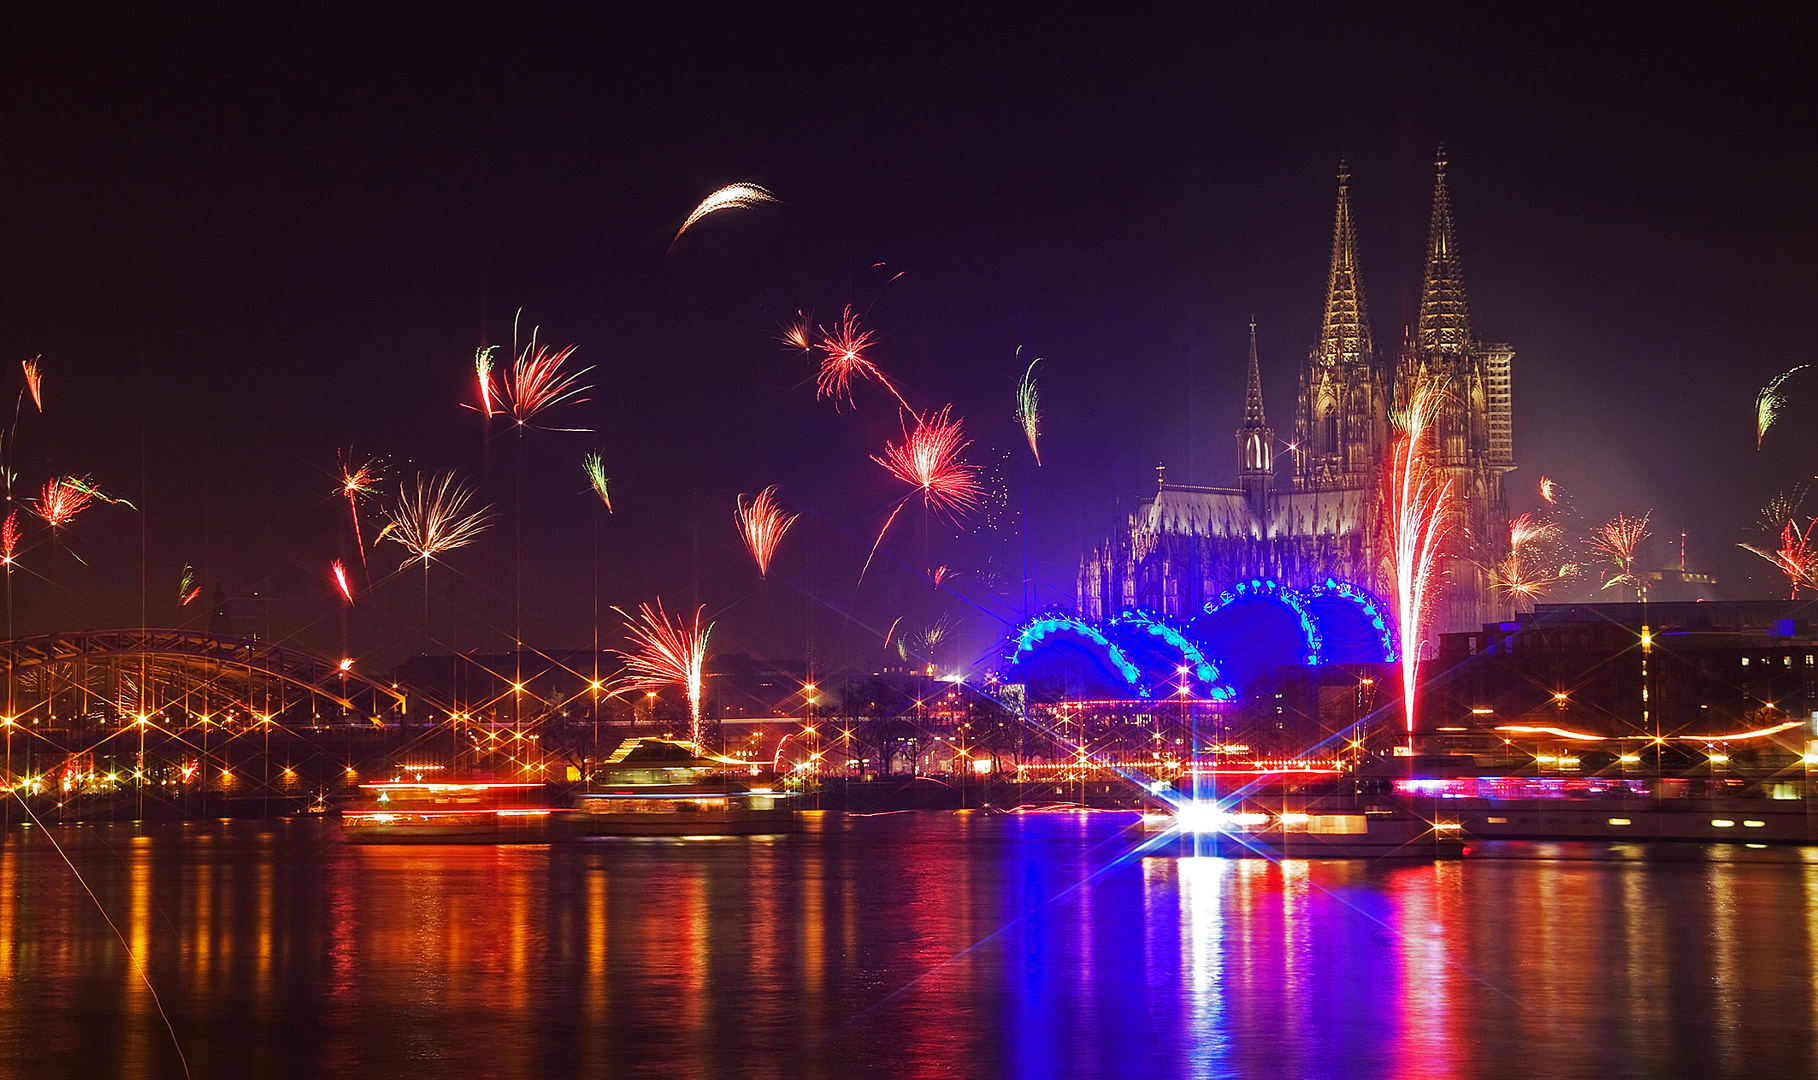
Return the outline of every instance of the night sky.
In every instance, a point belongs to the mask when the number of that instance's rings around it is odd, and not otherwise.
[[[706,605],[718,651],[870,667],[894,618],[911,632],[947,615],[962,628],[939,662],[975,659],[1028,607],[1072,602],[1078,554],[1153,486],[1158,461],[1174,482],[1232,483],[1248,319],[1256,315],[1269,420],[1288,434],[1297,372],[1318,332],[1338,164],[1346,159],[1377,346],[1395,348],[1417,300],[1436,145],[1443,142],[1477,332],[1515,346],[1515,509],[1531,506],[1540,475],[1565,484],[1588,520],[1653,510],[1652,564],[1676,561],[1678,532],[1731,596],[1777,596],[1784,579],[1740,549],[1765,498],[1814,473],[1818,444],[1810,393],[1756,451],[1752,401],[1763,381],[1814,361],[1812,33],[1795,23],[1448,23],[1303,11],[1252,23],[1209,9],[1145,24],[844,9],[835,14],[601,12],[584,20],[495,12],[325,21],[302,13],[139,14],[129,22],[11,10],[0,28],[0,363],[0,386],[16,389],[18,359],[44,354],[45,415],[27,403],[9,448],[20,497],[54,474],[83,473],[136,505],[93,507],[57,538],[31,523],[14,580],[14,631],[207,623],[207,593],[224,589],[237,630],[388,664],[424,647],[424,580],[383,543],[350,610],[327,580],[330,559],[359,563],[338,485],[337,449],[387,458],[390,481],[451,467],[480,484],[498,516],[486,536],[432,568],[428,619],[436,650],[505,650],[520,619],[529,645],[571,649],[618,637],[607,604]],[[887,396],[867,385],[844,412],[815,399],[810,360],[777,340],[798,309],[829,326],[850,303],[878,335],[873,355],[920,408],[954,403],[1002,498],[960,527],[906,509],[861,586],[857,569],[902,488],[867,457],[902,430]],[[471,410],[475,346],[510,343],[518,332],[577,347],[592,400],[522,437]],[[802,517],[763,583],[733,532],[734,496],[774,483]],[[676,228],[700,198],[735,180],[764,184],[784,202],[708,219],[669,251]],[[1021,368],[1036,355],[1047,423],[1038,471],[1010,417]],[[613,515],[589,495],[579,459],[599,448],[613,477]],[[180,610],[176,586],[187,562],[205,597]],[[941,594],[918,576],[923,564],[955,571]],[[368,542],[379,529],[377,501],[362,506]]]

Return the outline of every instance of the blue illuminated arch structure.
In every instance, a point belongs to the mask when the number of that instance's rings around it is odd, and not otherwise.
[[[1322,659],[1328,663],[1370,663],[1395,662],[1397,658],[1396,632],[1386,605],[1370,591],[1350,582],[1328,578],[1306,594],[1306,605],[1320,628],[1323,640]]]
[[[1097,628],[1077,618],[1064,615],[1047,615],[1035,618],[1020,628],[1012,639],[1012,645],[1005,659],[1009,672],[1005,681],[1015,681],[1015,671],[1051,637],[1071,638],[1084,643],[1105,669],[1134,698],[1145,698],[1150,695],[1142,683],[1142,673],[1123,650]]]
[[[1212,616],[1246,599],[1270,599],[1278,602],[1292,611],[1297,619],[1305,642],[1304,665],[1315,666],[1322,662],[1323,636],[1307,604],[1306,597],[1296,589],[1271,579],[1254,578],[1244,581],[1240,581],[1222,592],[1219,597],[1204,606],[1204,615]]]
[[[1111,636],[1124,645],[1126,654],[1139,661],[1150,648],[1159,646],[1170,661],[1165,665],[1144,665],[1150,688],[1175,681],[1182,666],[1187,667],[1203,695],[1213,700],[1226,701],[1236,698],[1236,689],[1224,681],[1218,665],[1205,654],[1198,645],[1179,630],[1145,611],[1127,610],[1113,619],[1107,628]]]

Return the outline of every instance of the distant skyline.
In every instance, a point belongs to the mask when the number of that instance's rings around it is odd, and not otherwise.
[[[0,198],[0,388],[16,389],[18,360],[44,355],[44,415],[27,403],[9,448],[20,497],[54,474],[87,474],[137,507],[95,506],[58,536],[28,527],[13,585],[16,631],[207,621],[206,598],[220,584],[242,625],[308,648],[398,659],[423,647],[423,582],[389,543],[367,552],[374,579],[344,608],[327,574],[332,559],[358,564],[335,466],[338,448],[389,459],[389,481],[456,468],[498,512],[489,533],[431,569],[433,648],[504,652],[520,622],[530,645],[575,648],[618,641],[614,604],[706,605],[718,650],[863,667],[880,659],[885,630],[957,622],[953,662],[979,657],[1021,612],[1025,551],[1035,607],[1072,603],[1078,555],[1155,482],[1231,483],[1250,316],[1255,314],[1265,402],[1279,431],[1318,325],[1338,163],[1348,162],[1363,282],[1379,348],[1394,350],[1417,300],[1435,148],[1444,143],[1473,321],[1484,337],[1514,346],[1515,511],[1544,474],[1566,485],[1589,521],[1653,511],[1656,564],[1676,559],[1678,533],[1731,597],[1783,596],[1773,567],[1738,549],[1765,499],[1818,471],[1818,429],[1807,401],[1755,450],[1752,401],[1760,384],[1814,355],[1810,121],[1802,26],[1736,17],[1694,29],[1577,16],[1569,26],[1211,13],[1113,25],[843,12],[829,17],[455,13],[436,21],[255,12],[129,15],[103,26],[29,10],[7,15]],[[905,511],[861,586],[857,571],[901,487],[869,458],[903,432],[895,407],[869,387],[845,410],[815,399],[810,361],[777,339],[799,310],[829,325],[849,303],[877,334],[875,356],[919,409],[952,403],[998,496],[991,512],[954,525]],[[594,390],[549,423],[593,431],[513,433],[473,411],[473,349],[510,343],[518,310],[550,343],[574,345]],[[733,529],[735,498],[771,486],[799,520],[762,581]],[[676,228],[705,194],[735,180],[762,184],[782,201],[705,219],[670,250]],[[1016,382],[1036,355],[1046,424],[1038,470],[1011,418]],[[612,479],[613,514],[591,494],[580,459],[597,448]],[[205,591],[189,609],[176,604],[186,563]],[[941,593],[919,577],[923,562],[951,568]]]

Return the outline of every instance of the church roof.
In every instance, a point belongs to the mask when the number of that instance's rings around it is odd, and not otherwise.
[[[1259,518],[1250,508],[1243,490],[1165,485],[1151,500],[1139,505],[1132,515],[1131,525],[1140,530],[1167,535],[1242,538],[1266,538],[1347,534],[1365,532],[1373,489],[1355,488],[1306,492],[1276,491],[1269,494],[1264,518]]]

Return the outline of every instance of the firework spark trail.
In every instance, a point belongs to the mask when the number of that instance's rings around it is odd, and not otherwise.
[[[956,518],[978,508],[986,494],[978,478],[978,468],[965,462],[960,455],[971,442],[963,436],[962,421],[951,418],[951,405],[925,418],[919,418],[900,444],[887,444],[883,454],[871,457],[898,479],[920,491],[928,507]]]
[[[180,576],[178,587],[178,599],[179,607],[186,607],[198,597],[201,590],[200,586],[195,583],[194,567],[186,563]]]
[[[1041,464],[1038,442],[1041,417],[1039,409],[1039,396],[1033,376],[1035,365],[1042,361],[1038,356],[1029,366],[1018,389],[1015,413],[1016,421],[1021,428],[1039,468]]]
[[[96,501],[133,507],[130,502],[105,495],[89,478],[82,476],[68,476],[47,480],[38,499],[26,505],[53,529],[61,528]]]
[[[742,538],[757,565],[761,577],[765,576],[778,544],[800,515],[785,513],[775,498],[778,487],[774,485],[764,489],[755,496],[738,495],[736,517]]]
[[[731,209],[743,209],[762,204],[781,202],[772,193],[759,185],[747,183],[735,183],[718,189],[705,198],[688,216],[673,239],[670,248],[672,252],[689,228],[707,216]]]
[[[602,452],[594,451],[583,456],[583,469],[591,488],[600,499],[609,513],[613,512],[609,491],[610,478],[606,472]]]
[[[979,507],[985,495],[976,467],[966,463],[960,455],[971,442],[963,437],[962,422],[950,417],[951,405],[927,417],[917,417],[914,430],[906,432],[903,443],[886,445],[884,453],[871,458],[897,478],[922,493],[925,508],[956,519]],[[912,491],[890,512],[860,573],[860,581],[898,514],[917,491]]]
[[[1560,530],[1557,524],[1536,519],[1532,513],[1524,513],[1509,522],[1510,541],[1512,550],[1519,551],[1550,542],[1558,536]]]
[[[3,525],[0,525],[0,563],[6,566],[9,574],[14,563],[20,536],[19,511],[15,509],[8,513]]]
[[[888,649],[893,635],[904,616],[898,616],[892,623],[888,629],[883,642],[883,647]]]
[[[1539,480],[1539,492],[1542,499],[1550,505],[1557,505],[1561,492],[1557,483],[1548,477],[1542,476]]]
[[[1428,613],[1446,572],[1440,564],[1441,550],[1451,531],[1452,482],[1443,478],[1433,459],[1436,445],[1434,422],[1444,398],[1443,387],[1430,384],[1419,387],[1407,409],[1395,419],[1403,432],[1393,445],[1387,480],[1388,532],[1395,569],[1405,721],[1410,736],[1413,732],[1422,633]]]
[[[916,415],[898,390],[878,366],[863,354],[871,342],[873,331],[860,331],[853,309],[847,305],[840,321],[833,330],[820,326],[821,340],[817,346],[825,355],[818,370],[816,379],[817,399],[828,398],[834,401],[837,408],[842,397],[847,404],[853,404],[851,382],[854,377],[874,379],[887,389],[912,416]]]
[[[519,427],[527,426],[541,412],[560,405],[584,403],[590,399],[582,396],[591,388],[579,380],[593,368],[588,367],[572,373],[564,372],[561,367],[574,353],[578,346],[570,345],[555,351],[537,344],[533,333],[532,340],[516,357],[505,373],[497,392],[502,411],[511,416]],[[585,431],[585,428],[562,428],[561,431]]]
[[[1768,429],[1780,418],[1790,401],[1783,391],[1784,386],[1795,374],[1808,369],[1811,365],[1799,365],[1775,377],[1759,391],[1756,400],[1757,446],[1759,451]]]
[[[411,553],[400,565],[400,569],[419,559],[426,565],[437,556],[470,544],[490,524],[490,506],[470,511],[467,506],[474,498],[474,490],[458,480],[453,472],[443,472],[428,480],[418,474],[414,492],[400,487],[397,504],[386,511],[388,523],[375,540],[375,544],[389,538]]]
[[[490,419],[499,413],[498,395],[493,380],[494,362],[493,358],[498,347],[489,345],[476,349],[475,356],[475,370],[481,405],[480,410],[486,418]]]
[[[1787,520],[1782,528],[1778,547],[1770,552],[1745,543],[1738,546],[1772,563],[1788,577],[1791,599],[1797,599],[1800,587],[1818,589],[1818,550],[1813,550],[1810,546],[1814,531],[1818,529],[1818,519],[1813,519],[1802,529],[1795,521]]]
[[[1601,584],[1602,591],[1625,583],[1636,588],[1638,599],[1645,599],[1646,585],[1634,571],[1635,560],[1640,544],[1649,536],[1648,523],[1651,511],[1638,518],[1630,518],[1620,513],[1597,529],[1589,539],[1590,546],[1604,557],[1617,572]]]
[[[1539,518],[1529,511],[1509,521],[1509,547],[1503,557],[1489,567],[1491,587],[1516,603],[1539,600],[1548,589],[1573,577],[1577,568],[1560,558],[1558,541],[1563,529],[1558,523]]]
[[[340,493],[347,499],[356,539],[356,546],[359,551],[363,566],[367,565],[366,554],[357,506],[358,498],[372,493],[378,480],[382,477],[381,471],[382,461],[378,459],[369,460],[355,469],[350,469],[344,456],[337,452],[342,474]]]
[[[620,688],[628,690],[655,690],[672,685],[683,688],[690,704],[690,740],[698,752],[702,752],[702,683],[708,640],[714,625],[701,626],[702,608],[697,609],[692,626],[669,618],[659,597],[654,605],[640,604],[636,618],[618,607],[613,609],[626,619],[626,631],[636,647],[635,651],[616,650],[625,660],[631,672],[620,681]]]
[[[41,387],[41,371],[39,365],[42,355],[22,360],[22,368],[26,384],[36,407],[41,415],[43,411]]]
[[[812,352],[814,344],[810,336],[811,320],[799,309],[794,320],[784,325],[779,339],[782,343],[805,353]]]
[[[331,572],[338,589],[348,604],[353,605],[353,596],[345,565],[342,560],[336,559],[331,564]]]

